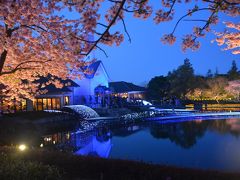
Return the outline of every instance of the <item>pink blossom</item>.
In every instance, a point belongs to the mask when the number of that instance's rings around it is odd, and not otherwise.
[[[187,35],[183,38],[182,45],[182,50],[185,52],[188,48],[194,50],[196,50],[200,48],[200,44],[193,35],[189,34],[191,35]]]
[[[175,43],[176,39],[176,37],[172,34],[166,34],[168,35],[164,35],[161,39],[161,40],[164,44],[168,44],[173,45]]]

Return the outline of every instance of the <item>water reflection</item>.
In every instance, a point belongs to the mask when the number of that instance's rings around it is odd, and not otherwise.
[[[223,169],[240,171],[240,119],[232,119],[212,120],[203,120],[199,119],[195,121],[175,122],[151,122],[134,125],[111,128],[107,126],[100,127],[91,132],[83,133],[80,131],[71,131],[42,136],[42,140],[45,148],[55,148],[63,151],[67,151],[79,155],[92,156],[106,158],[115,158],[135,160],[188,167]]]
[[[240,137],[239,139],[240,129],[236,127],[240,124],[240,119],[233,120],[232,118],[227,120],[207,120],[187,121],[179,123],[175,122],[171,123],[156,122],[150,123],[140,126],[140,130],[134,132],[125,137],[113,136],[112,140],[113,146],[112,150],[110,154],[110,158],[118,158],[134,160],[138,160],[146,162],[150,162],[160,164],[165,164],[185,167],[226,170],[235,171],[240,172]]]
[[[167,122],[162,123],[160,122],[146,123],[139,125],[134,125],[117,128],[109,129],[108,127],[104,127],[98,128],[94,131],[82,133],[83,132],[75,131],[71,132],[71,131],[56,133],[50,135],[46,135],[42,137],[45,146],[49,146],[53,145],[63,150],[70,149],[77,154],[82,155],[96,155],[100,157],[107,157],[110,152],[112,145],[111,140],[112,136],[121,137],[127,137],[132,135],[144,129],[149,130],[151,135],[155,138],[160,140],[163,139],[169,139],[170,141],[183,148],[190,148],[194,146],[197,142],[200,139],[204,136],[207,131],[212,131],[216,132],[220,134],[229,134],[233,136],[238,138],[240,135],[240,119],[224,119],[222,120],[201,120],[189,121],[178,123],[174,122],[166,123]]]
[[[62,151],[70,151],[77,155],[94,156],[105,158],[107,158],[109,155],[112,145],[111,140],[111,136],[112,136],[110,132],[107,128],[99,128],[94,131],[90,132],[87,132],[83,133],[79,131],[71,132],[65,132],[57,133],[50,135],[46,135],[42,137],[42,138],[44,142],[44,147],[49,148],[56,148]]]
[[[224,119],[222,120],[205,120],[187,121],[183,123],[167,123],[169,124],[155,123],[151,124],[150,128],[150,132],[153,137],[159,139],[168,139],[183,148],[190,148],[194,146],[197,142],[197,140],[204,136],[207,130],[208,131],[214,131],[221,134],[230,134],[236,137],[239,137],[240,133],[240,120],[238,119]]]
[[[126,137],[131,135],[141,130],[144,126],[136,125],[130,125],[132,126],[128,126],[117,128],[118,129],[113,129],[112,132],[114,136]]]
[[[155,138],[162,139],[169,139],[177,145],[178,145],[184,148],[189,148],[196,144],[197,140],[203,136],[209,124],[205,120],[204,122],[200,121],[186,121],[188,122],[180,123],[174,123],[166,124],[154,123],[150,128],[151,135]]]
[[[96,156],[97,157],[108,158],[109,156],[110,151],[112,146],[111,141],[109,138],[107,141],[100,142],[102,141],[97,140],[96,136],[92,136],[91,141],[82,148],[78,150],[75,154],[80,155]]]

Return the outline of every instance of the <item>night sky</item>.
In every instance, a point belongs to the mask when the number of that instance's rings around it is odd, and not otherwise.
[[[239,55],[234,55],[229,51],[221,51],[223,47],[219,47],[216,43],[210,43],[216,36],[209,32],[206,37],[200,39],[201,47],[198,51],[194,51],[188,50],[184,53],[181,49],[181,44],[180,44],[182,35],[191,33],[193,27],[197,25],[204,25],[203,22],[187,22],[182,21],[178,27],[176,33],[177,37],[177,41],[173,46],[161,44],[160,37],[171,32],[178,18],[185,14],[190,7],[194,6],[190,4],[189,6],[180,3],[176,8],[176,15],[173,21],[156,25],[150,17],[148,20],[141,20],[133,18],[131,14],[127,15],[125,19],[128,31],[132,40],[131,44],[128,40],[126,33],[124,42],[118,47],[109,47],[102,45],[101,46],[106,52],[108,56],[107,58],[101,51],[95,51],[95,57],[100,60],[102,60],[109,75],[111,81],[126,81],[135,83],[141,85],[145,85],[153,76],[166,75],[170,71],[177,68],[178,66],[182,64],[185,58],[189,58],[195,70],[195,73],[201,75],[205,75],[210,68],[214,74],[217,68],[219,73],[226,73],[231,67],[232,60],[236,60],[238,66],[240,69],[240,60]],[[212,28],[217,31],[223,31],[224,29],[223,21],[233,20],[235,22],[239,22],[239,17],[234,18],[221,15],[220,23]],[[202,19],[206,17],[207,13],[202,12],[186,19]],[[120,21],[117,25],[111,29],[124,31]],[[158,3],[155,1],[154,7],[157,8]]]

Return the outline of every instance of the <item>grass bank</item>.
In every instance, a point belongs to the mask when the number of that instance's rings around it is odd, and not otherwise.
[[[1,116],[0,115],[0,120],[3,121],[10,121],[27,122],[37,122],[42,121],[45,119],[49,121],[66,120],[73,119],[71,120],[76,120],[76,117],[73,116],[69,114],[63,113],[50,112],[40,111],[28,111],[26,112],[20,112],[5,114]]]
[[[208,179],[225,180],[240,180],[240,173],[230,173],[215,171],[211,171],[192,169],[172,167],[171,166],[155,165],[137,162],[122,160],[104,159],[98,158],[77,156],[69,154],[58,152],[52,151],[52,152],[41,150],[26,150],[26,152],[19,152],[13,148],[0,148],[1,154],[6,154],[14,159],[18,159],[23,160],[29,162],[41,163],[43,165],[50,165],[50,167],[57,167],[58,171],[61,172],[61,177],[64,179],[91,179],[128,180],[132,179],[141,180],[149,180],[153,179],[162,180],[160,179],[167,180],[183,179],[186,180],[204,180]]]

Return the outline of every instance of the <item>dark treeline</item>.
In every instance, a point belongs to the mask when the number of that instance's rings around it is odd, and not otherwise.
[[[189,59],[185,59],[183,64],[179,66],[176,70],[169,72],[167,76],[159,76],[152,78],[149,82],[147,87],[147,91],[146,95],[148,100],[164,100],[174,98],[185,100],[235,100],[239,100],[240,92],[240,70],[239,72],[235,61],[233,61],[230,70],[225,74],[219,74],[217,70],[214,75],[210,69],[205,76],[196,75],[192,66]]]

